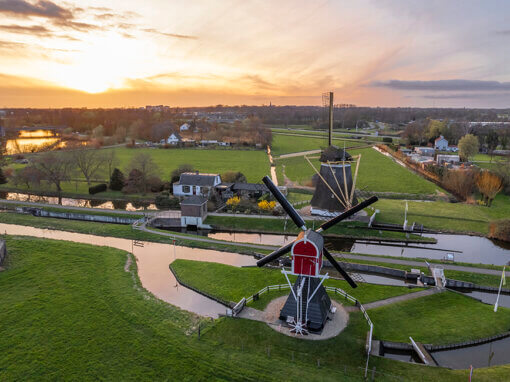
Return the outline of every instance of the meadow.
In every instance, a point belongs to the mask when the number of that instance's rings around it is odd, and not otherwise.
[[[439,187],[396,163],[391,159],[371,148],[354,150],[347,151],[352,155],[361,154],[360,166],[356,185],[356,189],[378,192],[405,193],[412,194],[435,194],[442,191]],[[277,169],[285,174],[292,182],[306,183],[311,179],[315,172],[308,162],[302,157],[291,157],[293,158],[280,159],[276,161]],[[317,170],[320,168],[320,163],[316,155],[311,160]]]
[[[271,152],[274,157],[284,154],[327,148],[328,143],[327,135],[322,138],[308,137],[296,135],[292,133],[279,134],[273,133],[273,140],[271,146]],[[333,144],[343,148],[345,143],[345,147],[355,147],[364,146],[368,143],[357,140],[348,140],[340,138],[333,138]]]
[[[366,358],[364,352],[366,323],[360,312],[351,313],[348,326],[341,335],[327,341],[306,341],[284,336],[262,323],[237,319],[205,320],[156,299],[141,287],[136,271],[136,262],[132,262],[130,272],[124,272],[124,267],[128,254],[111,248],[19,236],[6,238],[9,252],[4,272],[0,272],[0,298],[2,302],[0,334],[0,380],[7,380],[202,380],[206,379],[229,380],[324,380],[361,381]],[[368,368],[376,367],[378,381],[396,381],[395,375],[404,380],[423,381],[429,380],[465,381],[468,371],[425,367],[372,357]],[[510,371],[508,365],[477,370],[477,381],[504,380]],[[486,324],[497,322],[489,317]],[[198,337],[199,324],[202,332]]]

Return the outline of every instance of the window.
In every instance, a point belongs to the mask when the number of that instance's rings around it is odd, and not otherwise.
[[[189,193],[190,191],[190,186],[183,186],[182,188],[182,192],[185,193]]]

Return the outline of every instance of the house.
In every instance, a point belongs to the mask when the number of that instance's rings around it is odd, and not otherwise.
[[[190,129],[190,125],[187,123],[185,123],[181,125],[179,129],[180,129],[181,133],[183,131],[188,131]]]
[[[448,149],[448,140],[445,139],[444,136],[441,135],[441,136],[435,139],[434,144],[435,149],[442,151],[447,151]]]
[[[194,196],[187,197],[180,203],[181,209],[181,227],[194,226],[198,228],[207,228],[210,226],[205,226],[204,222],[207,216],[207,198],[203,196],[194,195]]]
[[[438,154],[436,160],[436,161],[438,165],[449,164],[458,164],[460,163],[460,159],[459,155],[454,155]]]
[[[179,181],[173,184],[173,194],[176,196],[181,196],[200,195],[209,196],[215,187],[221,183],[221,178],[219,174],[208,174],[196,172],[187,172],[180,175]]]
[[[250,198],[258,198],[265,194],[269,192],[268,188],[264,184],[250,183],[234,183],[231,189],[233,193],[241,197]]]
[[[414,149],[416,153],[422,156],[429,156],[433,157],[435,153],[435,149],[431,147],[415,147],[415,149]]]
[[[167,144],[176,145],[182,143],[182,137],[177,133],[171,133],[169,137],[167,138],[166,142]]]

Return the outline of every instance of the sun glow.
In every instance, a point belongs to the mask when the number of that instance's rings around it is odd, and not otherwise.
[[[72,64],[63,66],[55,76],[55,81],[62,86],[90,93],[98,93],[124,86],[126,79],[145,75],[143,60],[146,55],[147,46],[136,40],[123,37],[117,34],[111,34],[92,41],[82,47],[79,51],[72,54]]]

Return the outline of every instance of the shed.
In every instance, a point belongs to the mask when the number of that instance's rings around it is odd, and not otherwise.
[[[181,226],[184,227],[191,226],[195,226],[199,228],[205,225],[203,223],[207,216],[207,198],[201,196],[195,195],[185,198],[181,203]]]

